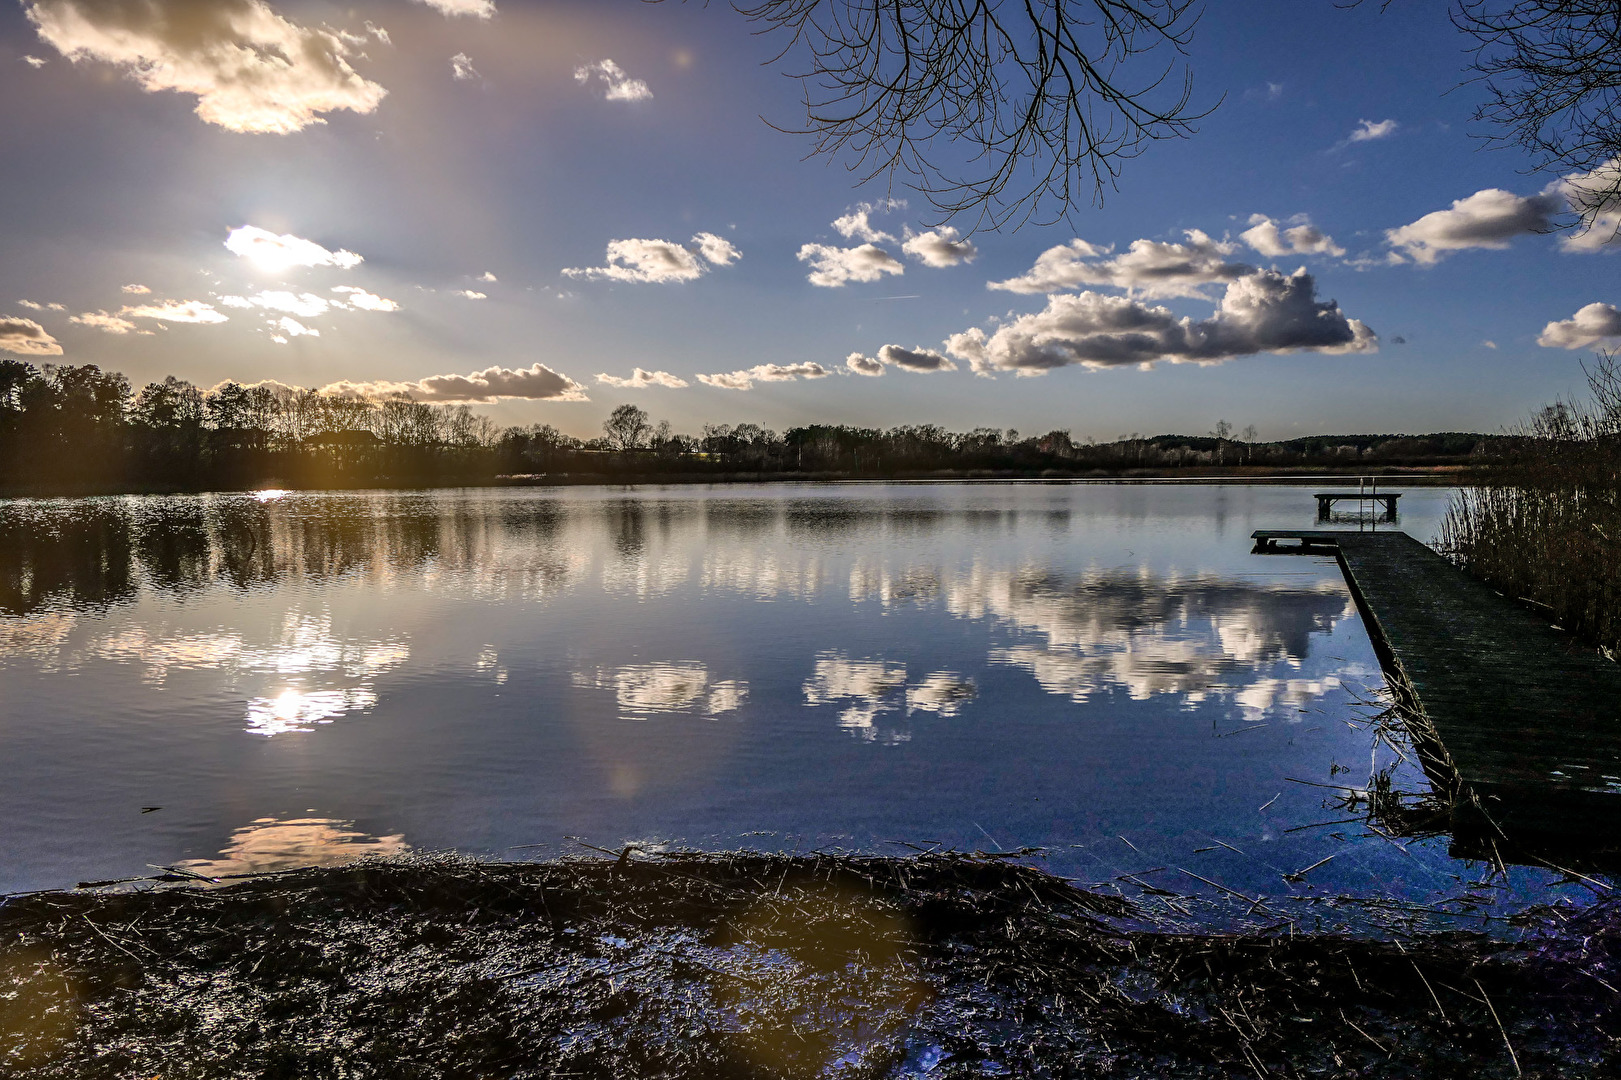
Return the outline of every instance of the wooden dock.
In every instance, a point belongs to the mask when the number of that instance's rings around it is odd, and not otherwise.
[[[1615,845],[1621,838],[1621,665],[1573,641],[1530,608],[1467,576],[1425,545],[1398,531],[1263,530],[1255,532],[1256,552],[1335,552],[1396,698],[1407,717],[1432,778],[1461,789],[1464,797],[1454,802],[1460,817],[1480,818],[1505,835],[1525,833]]]

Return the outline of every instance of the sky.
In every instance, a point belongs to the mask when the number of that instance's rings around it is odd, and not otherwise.
[[[805,121],[794,56],[727,5],[633,0],[0,0],[1,204],[0,357],[118,369],[137,386],[172,374],[201,386],[268,380],[344,393],[472,403],[502,424],[547,424],[586,438],[627,401],[689,433],[708,423],[990,426],[1108,440],[1133,432],[1203,434],[1224,419],[1269,439],[1317,433],[1500,431],[1553,399],[1579,395],[1594,348],[1621,346],[1621,288],[1611,228],[1554,233],[1571,180],[1539,172],[1519,150],[1485,148],[1471,117],[1484,91],[1467,82],[1468,48],[1439,4],[1337,6],[1329,0],[1257,0],[1208,7],[1187,50],[1196,103],[1214,107],[1191,138],[1156,143],[1125,165],[1117,187],[1056,223],[976,230],[974,218],[944,222],[904,179],[867,181],[790,130]]]

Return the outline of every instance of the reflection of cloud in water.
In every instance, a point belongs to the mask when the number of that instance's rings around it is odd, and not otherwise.
[[[51,613],[14,617],[0,615],[0,661],[13,657],[25,656],[48,665],[53,665],[78,621],[76,616],[70,613]]]
[[[686,582],[690,574],[687,560],[676,553],[668,553],[659,558],[650,557],[644,550],[634,552],[602,567],[602,587],[606,591],[633,595],[642,600],[670,593]]]
[[[313,730],[313,725],[327,723],[345,713],[373,707],[378,700],[373,683],[378,674],[409,662],[411,648],[403,641],[342,638],[334,633],[330,617],[288,613],[276,640],[262,644],[249,643],[240,633],[170,633],[133,625],[116,631],[91,648],[91,655],[120,662],[144,664],[143,680],[161,686],[174,670],[199,669],[224,672],[235,681],[254,680],[275,683],[246,701],[246,731],[267,736]],[[349,685],[309,686],[313,682],[347,681]]]
[[[707,666],[695,660],[663,663],[634,665],[576,673],[573,680],[577,686],[614,690],[622,715],[635,718],[662,713],[694,712],[711,717],[736,710],[747,700],[748,684],[740,680],[711,681]]]
[[[261,818],[234,832],[230,841],[217,858],[185,860],[177,865],[203,876],[212,877],[270,872],[303,867],[341,864],[367,856],[394,856],[411,850],[401,835],[373,836],[354,830],[352,822],[318,818],[287,819]]]
[[[893,744],[909,741],[912,733],[901,724],[880,722],[881,715],[888,713],[927,711],[946,717],[956,716],[962,705],[976,693],[972,681],[950,672],[932,672],[917,683],[908,685],[906,665],[877,659],[852,660],[837,652],[825,652],[817,656],[811,677],[801,685],[807,706],[842,705],[837,724],[865,741]]]
[[[976,696],[977,691],[973,681],[952,673],[943,671],[930,674],[919,683],[907,688],[905,696],[908,713],[919,711],[933,712],[943,717],[955,717],[964,704]]]
[[[826,569],[820,556],[813,554],[774,551],[762,548],[709,548],[704,551],[700,585],[707,591],[729,591],[766,600],[811,598],[818,592],[826,576]]]
[[[1228,698],[1247,712],[1264,713],[1299,706],[1339,685],[1338,678],[1308,679],[1262,674],[1272,664],[1297,670],[1309,654],[1311,636],[1326,633],[1354,612],[1354,604],[1336,582],[1326,581],[1306,587],[1197,576],[1089,572],[1069,581],[1041,573],[976,570],[947,580],[945,591],[948,608],[962,617],[993,619],[1045,638],[1045,644],[1022,644],[991,651],[991,661],[1024,668],[1048,691],[1082,703],[1098,693],[1122,690],[1138,701],[1164,694],[1178,695],[1190,706],[1211,698]]]

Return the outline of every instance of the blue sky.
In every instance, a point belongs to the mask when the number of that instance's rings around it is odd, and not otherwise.
[[[856,186],[842,162],[811,157],[808,139],[771,129],[803,119],[798,86],[767,62],[779,47],[726,6],[620,0],[370,0],[344,5],[267,0],[28,0],[0,5],[5,257],[0,260],[0,353],[38,362],[100,363],[142,383],[172,373],[206,387],[228,378],[476,403],[501,423],[545,423],[588,436],[614,406],[631,400],[684,431],[712,422],[988,425],[1110,439],[1127,432],[1206,432],[1222,417],[1271,437],[1324,432],[1496,430],[1581,387],[1580,361],[1621,338],[1614,244],[1533,231],[1562,207],[1556,176],[1533,174],[1517,150],[1481,150],[1465,44],[1438,4],[1337,8],[1328,0],[1261,0],[1209,7],[1189,49],[1196,101],[1218,105],[1191,139],[1156,144],[1127,166],[1116,190],[1057,224],[940,235],[926,201],[899,184]],[[279,76],[243,66],[241,45],[274,41],[310,50]]]

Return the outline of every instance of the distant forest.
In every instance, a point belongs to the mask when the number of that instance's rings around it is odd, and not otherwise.
[[[1486,464],[1506,445],[1505,437],[1471,434],[1315,436],[1267,443],[1220,420],[1206,435],[1126,435],[1111,443],[1077,442],[1063,429],[1032,436],[990,427],[957,434],[931,424],[875,429],[817,423],[777,433],[752,423],[706,425],[699,435],[677,434],[633,404],[618,407],[595,439],[579,440],[548,425],[502,428],[467,406],[332,396],[281,386],[223,384],[206,392],[173,376],[133,392],[125,376],[90,365],[44,365],[0,359],[0,488],[10,492],[237,489],[269,485],[301,488],[761,477],[1083,476],[1320,471],[1367,472]]]

